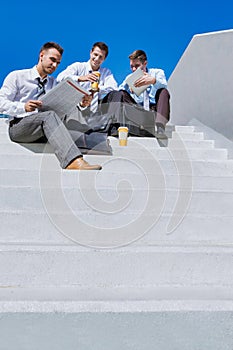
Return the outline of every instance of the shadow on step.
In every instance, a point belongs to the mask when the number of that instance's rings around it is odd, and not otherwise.
[[[31,143],[19,143],[21,146],[34,153],[39,153],[54,154],[54,152],[52,146],[48,143],[46,138],[44,137],[41,138],[35,142]],[[80,151],[84,154],[93,155],[107,155],[111,156],[112,154],[112,149],[109,143],[108,145],[102,143],[98,145],[91,149],[84,148],[79,146]]]

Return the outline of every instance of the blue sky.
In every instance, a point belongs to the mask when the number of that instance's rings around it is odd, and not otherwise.
[[[5,76],[11,71],[17,69],[28,68],[37,63],[39,49],[45,41],[55,41],[65,48],[62,62],[54,75],[55,76],[68,65],[76,61],[85,61],[89,59],[89,52],[93,43],[97,41],[105,41],[109,47],[109,56],[103,65],[112,70],[119,84],[129,72],[129,64],[128,55],[136,49],[142,49],[146,51],[148,56],[148,65],[152,67],[163,68],[168,79],[171,74],[193,36],[192,35],[222,30],[233,29],[233,22],[232,18],[233,8],[232,0],[219,2],[195,0],[195,2],[150,0],[146,2],[130,1],[89,1],[83,2],[75,0],[67,0],[62,3],[45,0],[37,1],[5,1],[1,6],[1,34],[0,38],[1,56],[0,86]]]

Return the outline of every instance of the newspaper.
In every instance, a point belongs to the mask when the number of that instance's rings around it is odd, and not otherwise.
[[[40,109],[42,111],[53,110],[57,113],[59,117],[63,118],[65,115],[69,115],[76,107],[81,101],[84,95],[90,95],[91,93],[87,90],[83,88],[76,82],[70,78],[67,78],[50,90],[44,95],[39,98],[43,103]]]
[[[149,85],[150,87],[150,84],[141,86],[139,87],[135,87],[134,84],[138,79],[144,75],[144,73],[140,67],[139,68],[127,77],[125,81],[129,86],[132,91],[138,96],[141,95],[142,92],[146,90]]]

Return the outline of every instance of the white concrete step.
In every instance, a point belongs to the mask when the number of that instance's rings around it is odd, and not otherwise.
[[[183,125],[185,126],[181,125],[175,125],[175,131],[178,133],[192,133],[196,131],[196,130],[195,126],[190,126],[192,125],[187,126]]]
[[[191,189],[189,190],[150,189],[150,193],[147,189],[136,188],[135,190],[123,188],[113,189],[106,188],[95,190],[88,188],[81,189],[77,188],[62,188],[57,187],[51,188],[19,187],[17,188],[7,187],[0,187],[0,194],[1,200],[0,205],[0,209],[15,210],[25,209],[32,210],[39,210],[43,209],[45,205],[43,201],[45,197],[50,206],[54,200],[54,212],[59,212],[60,204],[56,210],[56,200],[63,196],[64,202],[68,203],[74,212],[90,211],[95,210],[117,212],[120,208],[126,212],[138,211],[142,210],[148,205],[150,205],[150,211],[155,215],[159,213],[164,201],[164,209],[166,213],[171,213],[178,197],[180,193],[184,197],[191,198],[189,210],[195,213],[214,213],[217,215],[223,214],[228,215],[232,214],[233,192],[203,191]]]
[[[196,310],[195,301],[199,301],[205,304],[205,310],[209,309],[206,300],[213,304],[221,299],[224,301],[222,307],[219,304],[219,310],[225,310],[225,306],[231,297],[232,290],[231,286],[225,286],[219,287],[211,285],[187,287],[189,286],[176,285],[172,287],[165,286],[150,286],[148,289],[143,286],[131,287],[127,289],[123,286],[117,286],[101,288],[100,286],[95,286],[90,290],[87,286],[76,285],[74,286],[47,286],[46,291],[44,288],[29,286],[21,287],[13,286],[0,289],[0,307],[6,306],[9,312],[13,310],[12,306],[9,302],[16,302],[17,311],[23,311],[22,306],[23,301],[30,303],[34,311],[38,311],[45,312],[45,308],[39,309],[35,302],[36,300],[41,306],[47,302],[48,312],[52,309],[51,301],[55,302],[60,301],[67,302],[66,312],[69,312],[70,304],[73,300],[75,312],[80,307],[79,303],[83,302],[88,311],[92,311],[97,310],[101,312],[101,304],[106,309],[114,311],[114,303],[109,303],[112,301],[119,304],[118,312],[122,312],[131,307],[131,311],[139,311],[144,299],[147,308],[149,308],[149,303],[151,303],[151,310],[164,311],[170,307],[174,312],[180,303],[181,311],[182,310]],[[165,304],[170,300],[174,301],[174,306]],[[127,304],[123,305],[124,300],[128,300]],[[232,302],[229,302],[230,310]],[[184,302],[181,306],[181,300]],[[159,305],[159,300],[162,303]],[[135,303],[137,300],[139,303]]]
[[[157,218],[153,225],[153,214],[136,212],[127,213],[120,215],[120,225],[119,222],[119,216],[113,215],[102,215],[99,213],[95,213],[95,219],[93,219],[94,213],[79,213],[70,220],[74,227],[78,229],[77,218],[83,223],[86,223],[86,230],[92,230],[94,236],[93,220],[97,227],[105,229],[108,226],[109,230],[118,229],[120,233],[122,224],[133,224],[141,213],[142,219],[148,222],[152,222],[152,226],[144,231],[138,231],[138,235],[134,244],[125,234],[126,242],[139,246],[149,246],[154,245],[161,246],[165,245],[174,246],[194,246],[198,245],[207,246],[212,246],[233,245],[232,231],[233,223],[233,216],[210,214],[203,213],[195,214],[189,212],[185,214],[183,220],[176,226],[172,232],[168,234],[168,225],[171,219],[175,215],[163,213]],[[57,221],[53,222],[46,211],[20,210],[15,211],[1,210],[0,215],[1,228],[0,244],[8,244],[41,245],[67,245],[78,244],[72,240],[72,235],[68,236],[66,230],[62,233],[63,226],[57,226]],[[83,230],[80,234],[80,243],[85,242],[85,229],[81,226]],[[124,243],[124,236],[121,241]],[[95,245],[98,246],[98,240]]]
[[[183,140],[182,143],[182,145],[180,140],[172,139],[168,139],[168,148],[184,148],[184,147],[188,149],[191,148],[200,148],[209,149],[213,149],[215,144],[214,141],[215,140]]]
[[[184,130],[183,132],[179,132],[175,131],[172,132],[172,139],[179,140],[204,140],[204,134],[201,132],[187,132]]]
[[[232,192],[233,188],[233,177],[231,173],[222,171],[222,176],[216,176],[214,172],[206,171],[207,174],[197,175],[198,171],[194,171],[190,174],[181,173],[177,175],[177,168],[173,172],[166,169],[162,169],[166,189],[189,188],[196,190],[202,190]],[[150,183],[150,187],[159,189],[161,186],[161,174],[155,174],[151,172],[137,171],[133,172],[128,170],[123,174],[119,172],[113,171],[107,167],[108,168],[97,174],[85,172],[85,176],[82,177],[82,187],[88,187],[93,180],[95,181],[95,187],[112,189],[117,187],[120,181],[122,187],[128,188],[129,186],[133,187],[148,188],[148,183]],[[15,169],[14,172],[10,169],[0,168],[0,186],[19,187],[38,187],[42,185],[40,181],[42,173],[38,170],[34,169]],[[80,187],[79,177],[76,172],[61,171],[59,168],[58,170],[51,171],[43,171],[44,177],[46,176],[47,180],[47,186],[49,186],[55,178],[59,177],[62,185],[62,187]],[[182,185],[180,184],[181,176],[183,181]],[[46,187],[46,182],[42,184]]]
[[[44,301],[38,300],[33,290],[24,291],[24,294],[33,296],[34,300],[19,300],[1,301],[0,306],[1,315],[0,324],[1,350],[10,350],[14,349],[21,350],[62,350],[66,349],[73,350],[101,350],[106,349],[117,350],[121,349],[128,350],[147,350],[151,349],[168,350],[195,350],[200,349],[211,350],[215,349],[224,350],[232,350],[233,333],[232,328],[232,301],[227,298],[229,293],[211,289],[202,294],[209,294],[210,298],[198,297],[200,293],[198,289],[193,299],[189,295],[189,291],[181,293],[181,299],[177,298],[176,291],[171,289],[171,299],[166,298],[166,289],[157,292],[158,297],[152,300],[141,300],[129,301],[127,297],[131,294],[131,289],[122,300],[112,301],[105,297],[103,301],[87,300],[66,300],[68,292],[49,289],[48,294],[55,296],[60,292],[61,300],[52,301],[47,294]],[[81,295],[74,291],[73,295]],[[87,289],[86,294],[91,291]],[[215,300],[211,296],[216,296]]]
[[[151,154],[156,159],[173,159],[175,156],[175,159],[184,159],[188,158],[198,160],[196,159],[209,160],[223,160],[228,158],[228,154],[226,149],[219,149],[215,148],[211,149],[199,148],[169,148],[164,147],[164,148],[149,149],[147,148],[143,149],[135,148],[131,148],[127,149],[122,147],[117,147],[113,149],[113,155],[122,157],[126,156],[133,159],[142,158],[151,158]]]
[[[122,157],[85,155],[85,159],[93,163],[100,163],[104,166],[101,173],[107,171],[114,166],[114,172],[121,172],[124,167],[128,172],[137,171],[141,169],[146,173],[155,166],[160,165],[162,169],[166,170],[166,172],[175,174],[178,170],[182,173],[186,173],[190,174],[190,164],[193,169],[194,174],[200,175],[205,174],[213,174],[218,175],[222,174],[224,177],[224,173],[233,174],[233,159],[223,160],[216,159],[208,160],[204,160],[198,159],[198,160],[186,158],[182,159],[178,159],[174,158],[172,161],[168,159],[162,159],[156,160],[155,158],[139,159],[135,160],[130,157]],[[41,166],[46,169],[53,170],[60,170],[60,166],[54,154],[49,154],[33,153],[29,155],[0,154],[0,169],[41,169]],[[43,164],[41,163],[43,159]]]
[[[163,140],[163,146],[166,146],[174,148],[213,148],[215,144],[215,140],[210,140],[204,139],[204,133],[195,131],[193,126],[183,127],[175,126],[175,130],[180,130],[178,131],[173,131],[171,135],[175,136],[171,138],[169,136],[167,142]],[[143,138],[129,137],[128,141],[128,148],[135,147],[135,145],[148,147],[149,148],[161,148],[161,140],[158,141],[156,138]],[[118,142],[119,143],[117,138],[109,137],[111,144],[114,148],[118,146]]]
[[[130,140],[129,142],[129,147],[125,147],[115,146],[113,149],[113,155],[119,157],[125,157],[133,159],[142,158],[149,158],[153,157],[157,159],[172,159],[172,157],[176,157],[178,159],[183,159],[187,158],[187,156],[191,159],[210,159],[208,160],[215,159],[217,160],[222,159],[227,159],[228,154],[226,149],[222,149],[203,147],[197,147],[189,148],[184,145],[177,145],[175,149],[173,144],[170,148],[164,147],[160,147],[156,144],[156,148],[140,146],[136,143],[130,146]],[[52,153],[52,147],[47,147],[43,144],[31,145],[24,145],[11,142],[9,143],[2,143],[0,149],[0,154],[10,154],[14,155],[23,154],[28,155],[32,154],[33,155],[39,151],[41,153]],[[38,151],[32,152],[33,148]]]
[[[92,288],[104,286],[108,288],[116,286],[140,288],[147,288],[159,286],[183,286],[187,287],[198,286],[227,286],[233,289],[233,272],[232,268],[233,258],[233,247],[134,247],[128,246],[124,248],[108,249],[100,249],[82,248],[78,246],[46,246],[0,245],[0,274],[1,286],[35,287],[58,286],[81,286],[85,288]]]
[[[177,174],[178,170],[182,174],[186,174],[190,175],[190,165],[194,175],[207,175],[224,176],[233,174],[233,159],[218,160],[220,159],[205,160],[201,159],[197,160],[181,159],[173,159],[172,161],[168,159],[162,159],[156,160],[155,158],[151,159],[134,159],[126,157],[121,157],[85,155],[85,159],[91,163],[99,163],[103,165],[103,169],[99,174],[113,170],[113,164],[114,166],[114,171],[122,173],[122,169],[124,169],[124,173],[133,173],[141,171],[145,173],[151,172],[154,167],[160,166],[165,173],[172,174]],[[24,155],[18,154],[17,156],[12,154],[4,154],[0,155],[0,169],[9,169],[13,170],[18,169],[24,169],[37,170],[41,169],[61,171],[59,164],[56,158],[53,154],[46,154],[34,153],[29,155]]]

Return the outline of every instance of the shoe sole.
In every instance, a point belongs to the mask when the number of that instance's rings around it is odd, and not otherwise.
[[[155,137],[158,139],[168,139],[167,135],[165,134],[159,134],[155,133]]]

